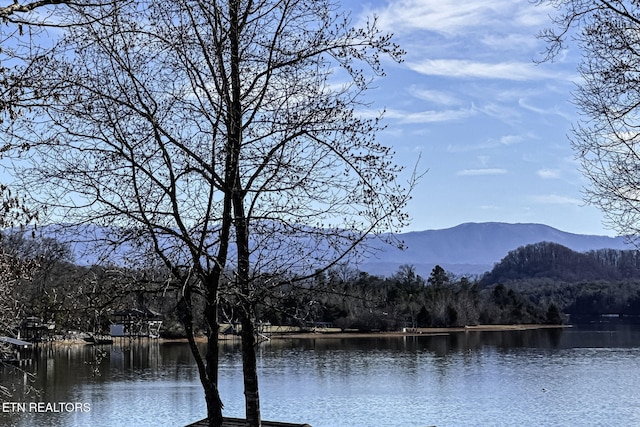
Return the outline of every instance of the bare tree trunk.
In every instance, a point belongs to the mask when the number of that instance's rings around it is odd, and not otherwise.
[[[256,344],[254,324],[254,308],[255,304],[251,290],[250,267],[249,232],[248,221],[244,209],[243,199],[241,192],[235,192],[234,197],[234,212],[236,219],[236,233],[238,256],[237,260],[238,264],[237,282],[242,300],[241,306],[241,323],[242,327],[241,334],[242,342],[241,346],[242,350],[244,389],[247,426],[252,427],[261,427],[261,421],[259,391],[255,348]]]
[[[246,306],[243,310],[243,314],[241,322],[242,326],[241,336],[242,338],[242,348],[243,370],[244,383],[245,405],[247,424],[250,427],[260,427],[261,423],[260,404],[258,378],[257,374],[255,329],[252,317],[247,311],[251,308]]]
[[[182,299],[179,305],[180,318],[184,326],[189,345],[199,371],[199,378],[204,390],[207,409],[207,416],[209,427],[222,427],[223,418],[222,413],[223,404],[220,398],[218,387],[218,335],[219,329],[217,321],[217,304],[211,305],[208,301],[205,309],[206,317],[215,316],[216,322],[209,325],[216,325],[210,329],[208,338],[206,360],[206,364],[203,358],[195,340],[195,335],[193,327],[193,318],[190,303],[186,298]]]
[[[206,396],[207,412],[210,427],[221,427],[223,418],[222,415],[223,404],[219,395],[218,382],[219,354],[219,348],[218,344],[219,338],[219,325],[217,317],[217,300],[212,302],[207,300],[206,315],[209,322],[210,328],[207,344],[206,363],[206,371],[208,380],[212,386],[210,395]]]
[[[250,287],[249,266],[248,229],[245,219],[237,227],[238,243],[238,281],[242,300],[241,321],[241,345],[242,353],[246,419],[248,427],[261,427],[261,420],[259,390],[256,356],[256,342],[254,322],[254,303]]]
[[[230,44],[231,76],[231,102],[229,106],[229,120],[227,124],[229,131],[229,150],[233,158],[231,163],[232,167],[227,169],[233,174],[233,187],[231,193],[233,204],[234,222],[236,234],[237,254],[237,282],[242,300],[241,333],[245,403],[247,424],[250,427],[261,427],[261,422],[255,347],[255,340],[253,320],[253,305],[250,284],[250,270],[249,225],[244,204],[245,192],[242,187],[239,164],[242,144],[242,109],[240,55],[240,35],[241,31],[240,2],[236,0],[231,0],[229,4]]]
[[[227,246],[236,244],[237,294],[241,304],[244,375],[247,417],[251,426],[261,426],[254,329],[256,292],[273,292],[252,279],[254,274],[295,275],[299,284],[314,276],[296,273],[325,270],[343,261],[367,233],[397,230],[408,221],[404,209],[410,193],[395,182],[402,168],[394,163],[391,150],[375,141],[379,118],[363,119],[356,112],[375,75],[383,75],[379,54],[400,60],[404,52],[376,28],[375,19],[364,28],[352,28],[348,14],[341,15],[339,2],[229,0],[218,2],[129,2],[108,26],[96,21],[86,28],[72,27],[57,49],[74,52],[51,61],[46,57],[25,69],[24,79],[37,81],[36,89],[48,98],[31,113],[19,118],[27,132],[11,135],[32,149],[37,163],[24,171],[24,184],[45,205],[51,200],[80,224],[113,220],[141,231],[140,240],[153,239],[155,252],[179,279],[184,268],[203,285],[193,299],[204,300],[209,339],[205,356],[195,343],[191,298],[186,288],[181,315],[205,393],[209,424],[218,427],[223,419],[218,387],[218,286],[227,266]],[[342,85],[331,85],[335,69],[343,69],[349,81]],[[42,113],[44,118],[35,134],[30,117]],[[272,257],[267,250],[276,244],[286,255]],[[302,248],[301,242],[311,241],[311,248]],[[158,30],[148,31],[149,22]]]

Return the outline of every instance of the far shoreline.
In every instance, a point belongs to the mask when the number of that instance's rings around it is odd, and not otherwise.
[[[372,338],[383,338],[425,336],[442,336],[454,333],[468,332],[519,331],[543,329],[560,329],[571,328],[573,325],[523,324],[518,325],[477,325],[458,327],[426,328],[410,328],[410,331],[382,331],[368,332],[352,331],[330,332],[303,332],[275,333],[268,335],[271,340],[281,339],[323,339]]]
[[[477,325],[458,327],[424,328],[409,328],[405,331],[376,331],[366,332],[355,330],[348,330],[344,331],[334,330],[328,331],[324,330],[285,332],[275,332],[263,335],[264,340],[322,339],[347,339],[370,338],[384,338],[446,336],[454,333],[516,331],[520,331],[544,329],[560,329],[571,328],[572,325],[525,324],[513,325],[501,324],[503,325]],[[140,336],[124,337],[113,337],[113,343],[119,343],[124,341],[151,340],[163,343],[188,343],[187,337],[163,337],[155,338]],[[73,339],[56,339],[44,341],[34,344],[74,345],[96,345],[77,338]],[[239,335],[220,335],[218,340],[222,343],[241,340]],[[207,338],[201,335],[195,337],[195,342],[206,342]],[[101,346],[110,344],[97,344]]]

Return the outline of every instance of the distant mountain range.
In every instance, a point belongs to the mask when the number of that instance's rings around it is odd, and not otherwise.
[[[374,238],[369,240],[373,254],[354,267],[371,274],[388,276],[398,271],[399,266],[405,264],[414,265],[416,272],[426,278],[436,264],[448,271],[460,275],[480,275],[490,270],[511,251],[526,245],[541,242],[554,242],[578,252],[600,249],[634,249],[621,237],[614,237],[573,234],[540,224],[514,224],[494,222],[487,223],[467,223],[446,229],[403,233],[396,236],[406,245],[406,250],[399,250]],[[71,237],[71,232],[64,226],[46,226],[40,229],[43,235],[71,243],[71,250],[77,263],[84,265],[90,265],[101,261],[102,251],[95,249],[104,246],[101,242],[110,240],[110,229],[103,227],[86,225],[75,231],[75,237]],[[108,255],[110,260],[117,263],[124,263],[126,251],[126,247]]]
[[[405,233],[398,236],[406,245],[406,250],[402,251],[381,243],[376,244],[378,252],[357,267],[371,274],[387,276],[397,271],[400,265],[407,264],[415,266],[417,273],[424,277],[428,277],[434,265],[439,265],[449,272],[461,275],[478,275],[488,271],[511,251],[525,245],[541,242],[550,242],[557,243],[578,252],[583,252],[599,249],[635,249],[621,237],[615,237],[575,234],[561,231],[546,225],[528,223],[516,224],[490,222],[486,223],[467,223],[446,229]]]

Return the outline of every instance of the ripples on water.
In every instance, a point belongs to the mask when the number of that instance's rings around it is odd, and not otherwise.
[[[472,332],[436,337],[295,340],[270,342],[260,348],[259,361],[263,418],[294,422],[306,422],[316,427],[361,426],[526,426],[640,426],[640,328],[629,325],[592,324],[563,331],[550,330],[495,332]],[[0,414],[0,425],[31,426],[182,426],[205,416],[202,393],[187,345],[180,344],[134,343],[108,348],[98,376],[93,376],[94,347],[85,346],[69,349],[41,349],[35,367],[38,372],[36,384],[44,393],[35,400],[91,402],[91,412],[71,414]],[[224,345],[220,373],[220,386],[227,416],[243,416],[241,360],[237,345]],[[4,372],[2,382],[19,384],[21,380]]]

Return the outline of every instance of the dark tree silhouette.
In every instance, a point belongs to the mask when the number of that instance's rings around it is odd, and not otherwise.
[[[94,21],[93,16],[79,10],[65,38],[30,68],[25,78],[33,78],[33,89],[46,100],[22,116],[12,135],[16,147],[30,146],[34,166],[23,168],[24,184],[49,212],[73,224],[103,224],[110,234],[106,240],[133,248],[129,260],[152,251],[170,273],[169,283],[181,292],[177,311],[185,327],[204,387],[210,425],[221,425],[222,404],[217,388],[218,310],[221,296],[236,301],[242,324],[245,393],[248,423],[253,426],[261,424],[253,332],[256,302],[291,282],[302,282],[348,258],[368,234],[396,230],[407,222],[404,207],[413,181],[404,188],[396,182],[401,168],[394,164],[392,150],[376,142],[376,133],[382,129],[379,118],[363,118],[356,109],[367,107],[362,96],[370,87],[374,77],[382,75],[381,55],[399,61],[403,52],[371,21],[355,28],[336,2],[291,0],[236,1],[178,1],[172,2],[137,2],[114,10],[111,4],[103,7],[106,19]],[[195,342],[194,318],[201,313],[207,323],[207,352],[202,354]]]
[[[638,143],[640,137],[638,116],[640,105],[640,6],[637,1],[619,0],[540,0],[539,3],[550,4],[556,7],[557,13],[553,18],[554,26],[541,32],[540,37],[548,42],[546,60],[554,59],[567,43],[574,41],[582,51],[582,60],[578,69],[582,78],[574,95],[576,104],[584,117],[574,126],[571,142],[575,152],[581,163],[583,172],[590,182],[586,190],[586,200],[602,210],[609,226],[635,241],[640,234],[640,153]]]

